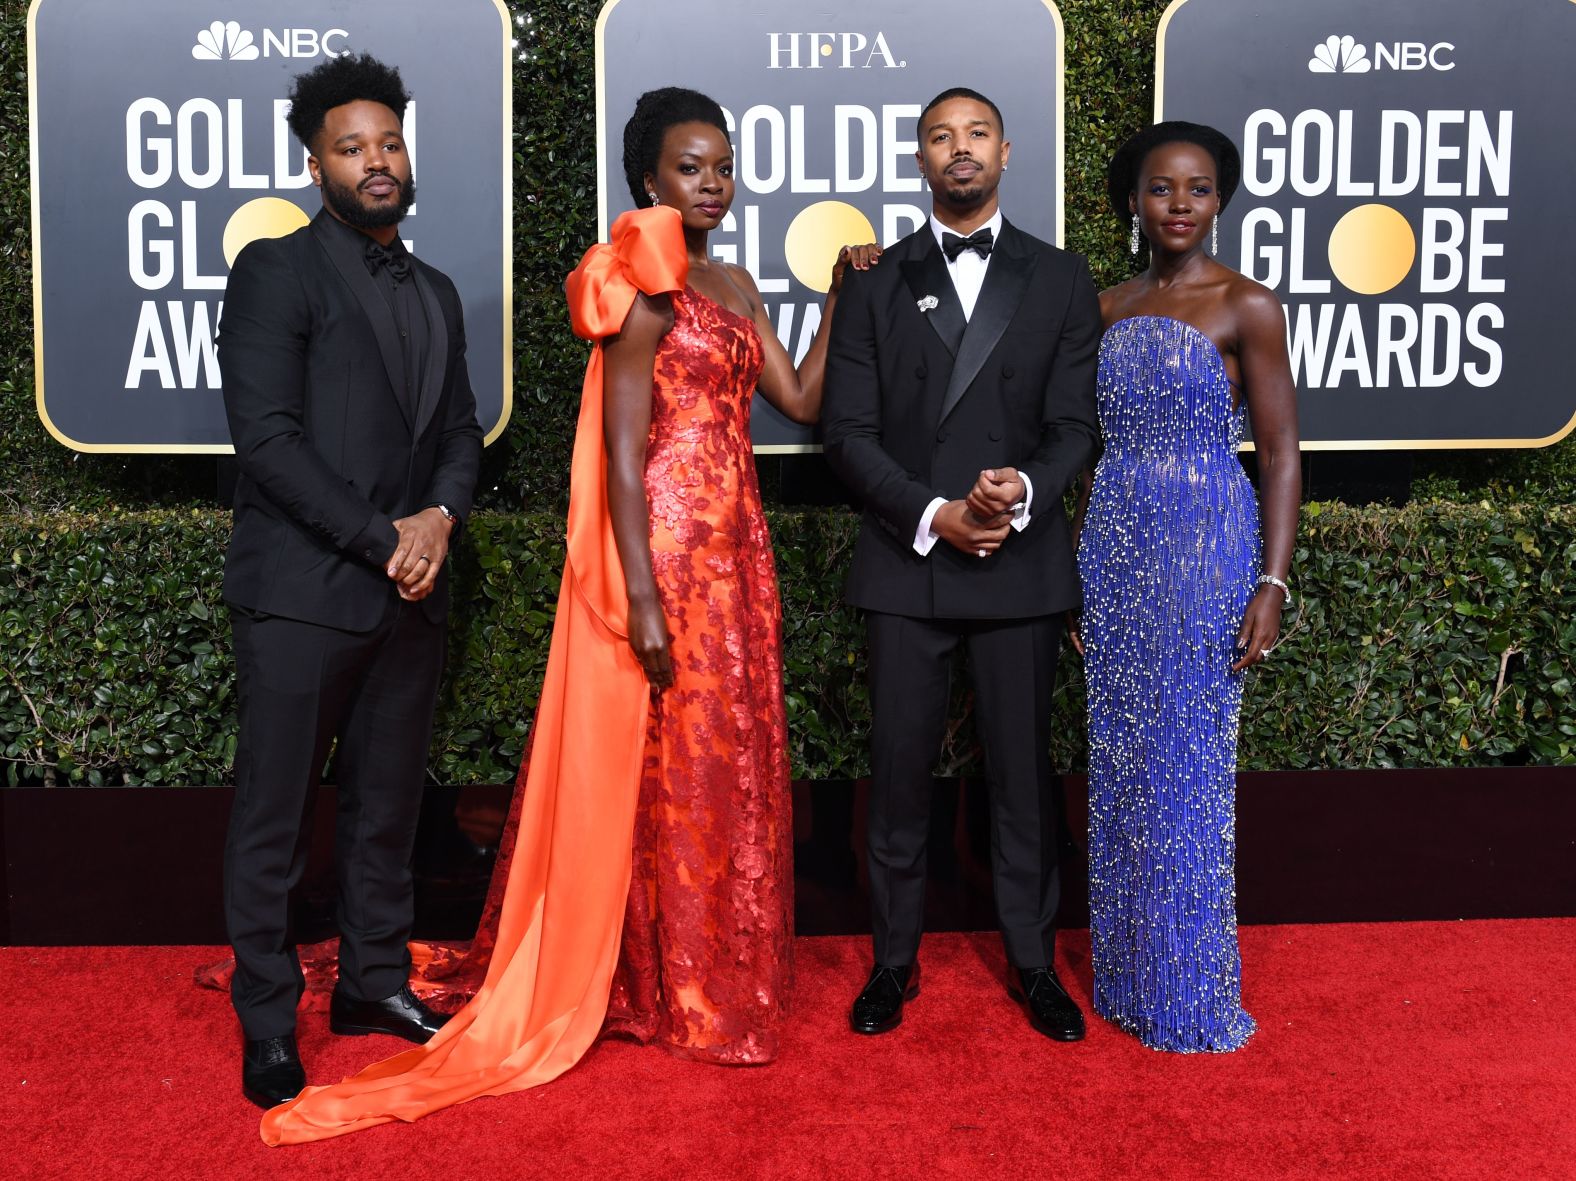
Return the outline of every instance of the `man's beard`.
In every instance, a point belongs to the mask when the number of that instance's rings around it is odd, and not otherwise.
[[[325,202],[340,219],[354,228],[365,230],[375,230],[398,224],[404,218],[416,199],[416,189],[413,178],[400,183],[398,202],[392,205],[383,204],[369,208],[362,200],[357,190],[323,176],[323,194]]]
[[[955,182],[948,176],[943,176],[943,182],[938,191],[944,204],[953,209],[963,211],[977,208],[988,200],[996,190],[996,185],[984,183],[978,175],[966,182],[961,183]]]

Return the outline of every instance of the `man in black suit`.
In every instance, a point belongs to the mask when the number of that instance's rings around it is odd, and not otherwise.
[[[413,843],[444,649],[449,541],[470,509],[482,439],[467,371],[460,299],[450,279],[408,253],[396,230],[416,195],[400,126],[409,99],[396,69],[350,54],[296,78],[289,125],[307,148],[324,207],[309,226],[283,238],[253,242],[239,254],[229,278],[218,346],[227,415],[240,470],[223,587],[233,622],[239,708],[235,801],[226,852],[225,907],[236,963],[231,995],[244,1032],[243,1092],[265,1108],[292,1097],[306,1084],[293,1033],[303,977],[288,930],[289,894],[304,872],[306,815],[332,745],[338,786],[339,980],[331,1001],[330,1027],[339,1034],[385,1032],[423,1043],[443,1024],[408,989]]]
[[[827,459],[866,508],[847,583],[847,601],[866,613],[872,705],[872,778],[867,831],[876,964],[850,1015],[854,1030],[872,1035],[894,1028],[917,990],[932,772],[944,731],[951,655],[958,643],[966,645],[990,790],[994,884],[998,914],[1016,983],[1034,1028],[1059,1041],[1083,1037],[1083,1016],[1055,976],[1053,923],[1058,902],[1057,831],[1049,761],[1051,698],[1062,613],[1078,604],[1079,592],[1062,497],[1098,447],[1094,379],[1102,316],[1085,261],[1021,232],[1001,218],[996,191],[1010,152],[997,106],[978,92],[956,87],[931,100],[919,119],[919,166],[933,194],[931,221],[887,250],[875,270],[850,273],[835,313],[826,370],[823,424]]]

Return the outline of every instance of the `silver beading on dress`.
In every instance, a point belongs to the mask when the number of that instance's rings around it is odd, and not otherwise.
[[[1198,328],[1168,317],[1140,316],[1113,324],[1102,339],[1098,380],[1099,411],[1104,444],[1079,548],[1089,712],[1089,875],[1095,1010],[1151,1047],[1182,1052],[1234,1050],[1254,1032],[1254,1021],[1241,1007],[1234,883],[1236,749],[1243,677],[1231,672],[1238,630],[1256,585],[1260,556],[1257,503],[1236,453],[1244,424],[1217,348]]]

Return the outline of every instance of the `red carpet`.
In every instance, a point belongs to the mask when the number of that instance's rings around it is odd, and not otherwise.
[[[214,954],[202,948],[0,949],[11,1009],[0,1058],[5,1097],[0,1136],[7,1173],[24,1178],[356,1178],[361,1181],[487,1178],[934,1178],[1576,1178],[1576,920],[1244,928],[1245,1000],[1261,1031],[1234,1056],[1157,1055],[1092,1016],[1086,1042],[1059,1046],[1032,1033],[997,983],[1004,968],[998,939],[985,935],[927,937],[922,992],[899,1031],[871,1040],[846,1032],[845,1009],[866,970],[864,939],[799,940],[797,1007],[779,1063],[762,1069],[725,1069],[677,1061],[658,1050],[604,1042],[563,1079],[531,1093],[471,1103],[410,1126],[390,1126],[310,1147],[266,1149],[257,1137],[257,1112],[239,1096],[236,1031],[226,996],[193,987],[191,969]],[[305,1017],[300,1042],[314,1082],[343,1074],[402,1045],[388,1038],[335,1039],[321,1014]],[[1090,993],[1086,933],[1064,934],[1062,976],[1082,1004]]]

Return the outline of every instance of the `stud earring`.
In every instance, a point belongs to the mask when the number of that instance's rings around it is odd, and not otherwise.
[[[1212,220],[1212,224],[1210,242],[1210,252],[1212,256],[1218,255],[1218,213]]]
[[[1141,235],[1139,214],[1133,213],[1129,241],[1129,248],[1131,255],[1138,255]]]

